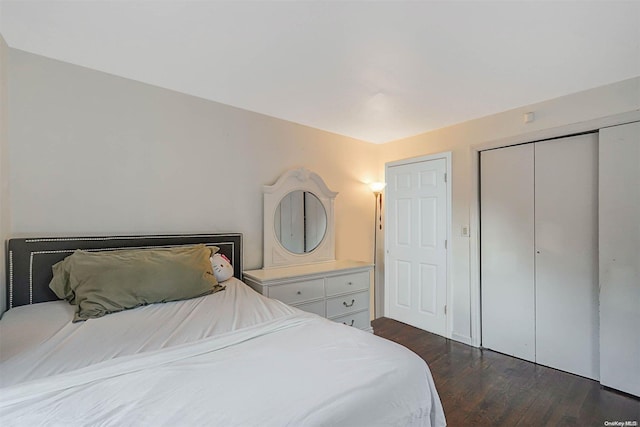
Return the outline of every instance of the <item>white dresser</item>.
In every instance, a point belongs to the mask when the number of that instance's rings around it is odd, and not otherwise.
[[[368,331],[372,331],[370,324],[370,297],[369,293],[373,264],[357,261],[339,260],[335,261],[304,265],[244,271],[243,280],[258,292],[271,298],[277,299],[302,310],[314,313],[334,321]]]

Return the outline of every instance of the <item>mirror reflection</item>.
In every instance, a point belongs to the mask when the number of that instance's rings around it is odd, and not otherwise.
[[[324,237],[327,225],[327,217],[324,207],[316,195],[308,191],[296,190],[285,195],[276,209],[274,223],[276,235],[281,244],[292,253],[301,254],[311,252],[320,244]]]

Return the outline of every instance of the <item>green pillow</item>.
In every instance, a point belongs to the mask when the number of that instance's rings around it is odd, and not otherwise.
[[[49,287],[60,297],[77,306],[73,322],[101,317],[107,314],[153,303],[181,300],[197,297],[223,290],[213,275],[210,258],[219,248],[209,248],[204,245],[186,247],[89,252],[78,250],[64,260],[53,266],[54,276]]]
[[[75,304],[75,296],[69,285],[69,261],[72,256],[68,256],[52,266],[53,276],[52,280],[50,282],[49,287],[58,297],[58,298],[67,300],[71,304]]]

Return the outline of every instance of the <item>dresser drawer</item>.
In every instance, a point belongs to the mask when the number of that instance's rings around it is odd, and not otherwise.
[[[271,298],[277,299],[288,304],[295,304],[316,299],[320,299],[324,298],[324,280],[323,278],[273,286],[269,286],[269,292],[268,296]]]
[[[340,323],[360,329],[369,329],[370,327],[369,311],[367,310],[331,319],[332,321]]]
[[[338,295],[343,293],[360,291],[361,290],[369,290],[370,284],[370,276],[368,271],[355,273],[329,277],[328,276],[326,285],[327,287],[327,296]]]
[[[327,317],[332,318],[332,317],[341,316],[345,314],[362,310],[368,310],[370,302],[369,297],[369,292],[367,291],[346,295],[339,297],[335,297],[327,300]]]
[[[307,303],[294,306],[301,310],[312,313],[316,314],[322,317],[326,317],[325,306],[325,300],[318,301],[309,303]]]

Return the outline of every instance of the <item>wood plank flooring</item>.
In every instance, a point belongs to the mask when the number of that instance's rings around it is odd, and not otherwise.
[[[448,424],[452,427],[511,426],[606,426],[605,421],[634,422],[626,426],[640,426],[640,399],[601,387],[598,382],[525,361],[488,350],[479,349],[449,340],[388,318],[380,318],[372,322],[375,334],[401,344],[415,352],[428,363],[444,408]]]

